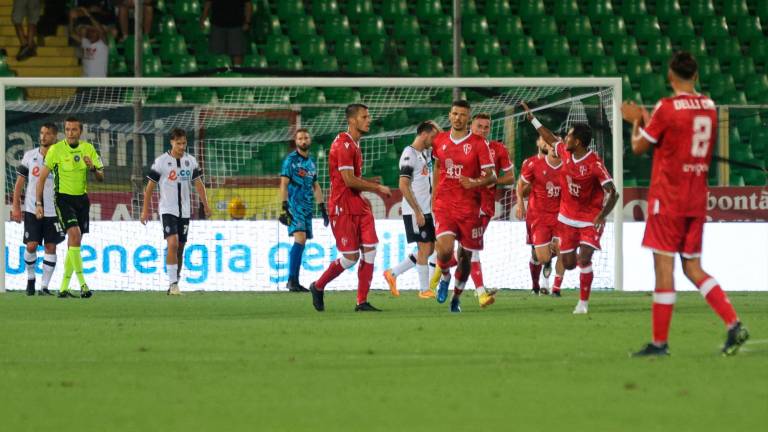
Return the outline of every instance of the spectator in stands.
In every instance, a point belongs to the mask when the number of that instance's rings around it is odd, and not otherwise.
[[[70,28],[70,37],[74,40],[79,43],[82,49],[82,64],[84,77],[106,77],[107,75],[109,56],[109,49],[106,43],[106,32],[103,26],[86,10],[83,11],[90,20],[90,25],[81,25],[76,28]]]
[[[121,33],[120,40],[122,41],[133,33],[129,27],[129,12],[135,8],[135,0],[117,0],[119,26]],[[143,0],[143,14],[142,31],[145,36],[151,34],[154,12],[154,0]]]
[[[12,19],[20,44],[20,48],[15,59],[21,61],[36,55],[36,38],[37,24],[40,17],[41,7],[40,0],[14,0],[12,11]],[[25,34],[23,26],[24,18],[27,20],[27,29]]]
[[[70,29],[76,29],[81,26],[86,26],[91,25],[91,18],[95,19],[108,34],[116,35],[114,8],[109,0],[76,0],[74,8],[70,10],[69,17],[69,25]]]
[[[204,23],[210,14],[211,22],[210,47],[212,52],[218,54],[226,54],[230,56],[235,67],[241,65],[246,51],[247,41],[246,35],[250,28],[253,11],[251,0],[206,0],[200,19],[200,25],[204,28]]]

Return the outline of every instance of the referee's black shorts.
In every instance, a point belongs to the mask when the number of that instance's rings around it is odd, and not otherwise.
[[[89,232],[89,215],[90,203],[87,194],[77,196],[58,193],[55,198],[55,207],[58,218],[65,231],[74,226],[79,226],[81,233],[84,234]]]

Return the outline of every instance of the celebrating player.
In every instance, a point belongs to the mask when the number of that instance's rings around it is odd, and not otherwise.
[[[432,184],[431,165],[431,151],[433,139],[440,130],[439,126],[435,122],[426,121],[419,124],[416,131],[417,135],[412,144],[403,150],[399,163],[400,172],[399,187],[403,196],[401,208],[408,243],[417,242],[417,255],[410,254],[407,258],[393,268],[385,270],[383,275],[389,285],[391,291],[395,297],[399,295],[396,285],[396,277],[415,266],[418,274],[420,291],[418,296],[424,299],[435,298],[434,292],[429,289],[429,270],[428,259],[434,250],[435,230],[431,207]]]
[[[481,203],[481,221],[484,235],[491,220],[495,215],[496,199],[496,185],[508,185],[514,183],[515,177],[514,166],[510,160],[508,151],[502,142],[489,140],[491,129],[491,116],[485,112],[474,115],[471,125],[471,132],[488,140],[491,159],[494,164],[494,171],[497,176],[497,180],[486,187],[478,189]],[[483,277],[479,251],[472,251],[470,274],[476,287],[484,287]]]
[[[144,201],[140,221],[145,225],[150,218],[150,205],[155,185],[159,185],[159,195],[158,211],[162,221],[164,237],[167,243],[166,268],[169,284],[167,295],[181,295],[178,283],[183,263],[184,249],[187,240],[191,213],[191,186],[194,185],[207,218],[211,213],[202,179],[202,172],[195,157],[185,151],[187,146],[187,134],[183,129],[175,128],[170,134],[171,150],[157,157],[151,167],[144,195]]]
[[[670,60],[667,76],[675,96],[660,99],[650,117],[645,109],[633,103],[622,104],[623,119],[633,124],[631,144],[633,153],[640,155],[653,147],[654,153],[650,187],[648,194],[648,217],[642,245],[653,250],[656,280],[652,309],[652,341],[634,355],[639,356],[661,356],[669,354],[668,334],[676,296],[674,289],[674,268],[675,254],[680,254],[684,273],[728,327],[727,337],[721,352],[725,355],[734,355],[750,336],[747,330],[741,323],[731,303],[717,281],[702,269],[701,262],[703,225],[705,221],[708,190],[707,175],[717,134],[718,117],[715,104],[709,97],[696,93],[695,84],[698,78],[698,64],[690,53],[678,52]]]
[[[80,248],[83,235],[89,232],[89,216],[90,204],[87,194],[87,175],[89,171],[93,173],[96,180],[100,182],[104,180],[103,164],[92,143],[80,140],[83,125],[77,118],[71,117],[65,120],[65,139],[54,144],[46,153],[44,165],[40,170],[39,178],[47,178],[50,172],[54,173],[55,208],[61,225],[66,232],[68,243],[68,250],[65,261],[65,270],[58,298],[74,297],[68,286],[74,271],[80,285],[80,298],[90,298],[93,294],[87,285],[83,276],[82,259]],[[45,182],[38,182],[36,188],[36,216],[39,221],[45,218],[44,198]]]
[[[483,137],[472,133],[469,129],[470,104],[464,100],[453,101],[449,115],[451,130],[437,134],[433,142],[433,157],[435,161],[433,182],[435,186],[433,207],[436,229],[437,264],[442,274],[436,300],[441,303],[446,301],[454,250],[454,244],[457,239],[460,243],[453,295],[450,308],[451,312],[460,312],[460,296],[469,277],[472,253],[483,249],[483,224],[480,197],[477,188],[484,188],[496,182],[496,176],[488,145]],[[495,297],[481,286],[475,286],[481,308],[494,304]]]
[[[560,205],[562,161],[554,153],[548,151],[547,142],[540,136],[536,142],[538,150],[537,154],[526,159],[522,165],[521,174],[516,188],[517,200],[516,217],[521,220],[525,217],[527,236],[527,243],[531,245],[532,255],[529,265],[532,281],[532,291],[536,294],[540,293],[539,276],[543,265],[545,269],[545,278],[548,278],[551,271],[552,247],[556,238],[557,218]],[[552,295],[560,296],[560,286],[557,281]],[[527,211],[524,199],[525,194],[529,194]]]
[[[527,105],[523,103],[528,118],[541,136],[551,147],[553,152],[563,160],[563,166],[561,174],[561,186],[568,191],[562,195],[558,217],[559,224],[557,229],[560,240],[560,254],[558,259],[563,261],[564,267],[569,270],[575,268],[578,262],[580,270],[580,300],[572,313],[576,314],[588,314],[588,304],[593,276],[591,260],[595,250],[600,250],[600,240],[605,224],[605,219],[617,202],[618,196],[612,179],[600,157],[588,148],[592,138],[591,128],[586,123],[576,123],[571,126],[564,142],[545,127],[534,117]],[[579,251],[576,256],[577,247]]]
[[[57,244],[64,241],[65,235],[56,215],[53,186],[53,175],[48,175],[42,183],[45,183],[43,201],[44,217],[41,221],[36,218],[35,195],[46,155],[50,147],[55,143],[58,129],[53,123],[45,123],[40,130],[40,146],[25,153],[20,164],[17,168],[18,175],[14,190],[11,218],[18,223],[22,222],[21,195],[28,178],[29,183],[25,192],[23,217],[24,227],[24,242],[26,246],[24,257],[27,279],[26,293],[30,296],[34,295],[36,282],[35,271],[37,259],[37,246],[44,241],[43,276],[39,295],[52,295],[48,288],[57,261],[56,248]]]
[[[354,310],[359,312],[380,311],[368,302],[367,298],[371,283],[378,239],[376,234],[373,215],[370,205],[361,195],[362,191],[377,192],[386,196],[392,196],[389,187],[366,180],[361,177],[363,162],[359,141],[363,135],[369,131],[371,119],[367,106],[356,103],[347,106],[345,112],[348,125],[348,130],[339,134],[333,141],[329,154],[329,168],[331,183],[330,197],[328,203],[332,229],[338,250],[343,255],[332,262],[319,279],[311,284],[309,288],[313,298],[313,307],[320,312],[324,310],[324,290],[327,284],[356,263],[362,254],[358,269],[357,305]]]
[[[299,275],[302,257],[306,241],[313,238],[312,227],[313,210],[315,202],[319,202],[319,209],[323,218],[324,226],[328,227],[329,219],[324,203],[322,191],[318,182],[315,162],[309,155],[311,138],[307,129],[301,128],[296,131],[295,136],[296,150],[287,155],[282,164],[280,184],[280,194],[283,212],[279,221],[288,227],[288,234],[295,239],[289,255],[289,276],[286,288],[292,292],[305,292],[309,290],[299,283]]]

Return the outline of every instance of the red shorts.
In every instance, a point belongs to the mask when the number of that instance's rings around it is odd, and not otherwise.
[[[642,246],[649,248],[657,252],[673,255],[679,253],[686,258],[693,258],[701,256],[703,231],[705,217],[684,217],[649,214],[646,225]]]
[[[556,233],[559,222],[557,220],[557,213],[550,214],[532,215],[529,213],[526,219],[527,239],[526,237],[527,244],[537,247],[545,246],[551,243],[553,239],[557,237],[557,233]]]
[[[333,234],[336,240],[336,246],[339,252],[355,252],[364,246],[374,247],[378,242],[373,215],[369,213],[361,215],[335,215],[330,217],[330,220]]]
[[[483,235],[485,226],[480,215],[473,216],[461,215],[454,212],[444,212],[434,209],[436,236],[438,238],[442,235],[454,235],[464,249],[475,251],[483,250]]]
[[[558,221],[557,230],[557,236],[560,240],[560,253],[568,253],[573,251],[581,244],[585,244],[597,250],[601,250],[600,241],[603,231],[602,227],[599,231],[595,229],[594,225],[590,225],[582,228],[574,227]]]
[[[481,225],[483,229],[483,233],[485,232],[492,218],[492,216],[484,215],[480,215]]]

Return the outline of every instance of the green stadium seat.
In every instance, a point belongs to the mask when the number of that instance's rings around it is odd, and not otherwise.
[[[744,88],[747,96],[750,101],[758,101],[761,99],[761,95],[768,93],[768,75],[764,74],[753,74],[744,78]]]
[[[679,50],[686,51],[690,53],[700,61],[704,57],[708,56],[706,45],[703,38],[692,38],[680,41],[677,41]]]
[[[760,38],[765,38],[759,17],[745,16],[738,19],[736,27],[736,35],[741,42],[748,42]]]
[[[740,57],[742,56],[741,46],[738,40],[734,37],[724,37],[716,40],[713,48],[714,56],[718,58],[721,62]]]
[[[303,70],[303,63],[300,57],[294,56],[286,56],[279,59],[277,63],[278,68],[284,71],[298,72]]]
[[[764,38],[758,38],[752,40],[749,45],[749,53],[752,58],[757,62],[764,64],[768,69],[768,39]],[[766,69],[765,72],[768,72]]]
[[[462,56],[461,68],[461,72],[462,76],[471,77],[480,75],[480,69],[479,64],[476,57],[467,55]]]
[[[498,39],[503,42],[507,42],[513,38],[518,37],[525,36],[523,25],[519,17],[511,16],[506,19],[500,20],[493,25],[493,31]]]
[[[660,98],[668,96],[671,92],[667,88],[665,79],[660,74],[652,74],[641,77],[640,82],[640,90],[643,96],[646,101],[658,101]]]
[[[766,160],[766,157],[768,157],[768,128],[762,127],[757,127],[751,130],[750,145],[752,146],[756,153],[762,152],[763,160]],[[757,118],[759,119],[759,115]]]
[[[188,49],[197,57],[204,56],[210,54],[210,42],[205,39],[199,39],[191,41],[188,45]]]
[[[453,18],[447,15],[443,15],[441,16],[435,17],[426,22],[422,21],[419,27],[423,28],[431,40],[437,40],[449,38],[452,38],[453,34]]]
[[[610,1],[600,0],[589,0],[587,4],[586,11],[588,16],[595,18],[599,18],[612,16],[614,13],[612,4]]]
[[[165,63],[171,63],[175,57],[188,54],[186,42],[184,36],[174,34],[172,35],[165,35],[160,41],[159,55],[162,60],[165,60]]]
[[[747,105],[747,98],[744,92],[740,91],[735,91],[733,92],[729,92],[724,95],[718,102],[721,104],[732,105]]]
[[[656,0],[655,8],[653,12],[661,21],[665,22],[669,22],[674,19],[681,15],[681,9],[678,0]]]
[[[672,44],[668,37],[664,36],[648,42],[645,48],[645,56],[649,58],[653,62],[658,62],[664,64],[668,62],[672,55]]]
[[[462,35],[464,39],[470,42],[476,41],[488,37],[488,24],[487,20],[484,16],[474,15],[472,16],[463,17],[462,22]]]
[[[207,104],[214,100],[215,94],[214,90],[208,87],[182,87],[181,92],[183,101],[189,103],[203,104]]]
[[[276,62],[280,58],[286,56],[293,55],[293,52],[290,40],[288,37],[280,35],[271,35],[268,39],[265,49],[265,55],[270,62]]]
[[[479,15],[483,15],[478,12],[478,8],[476,4],[475,0],[461,0],[462,4],[462,16]],[[445,0],[440,0],[443,1]]]
[[[411,75],[409,61],[404,57],[395,57],[390,59],[384,66],[384,71],[390,76],[407,76]]]
[[[194,56],[188,55],[181,55],[174,58],[170,65],[168,69],[171,75],[177,76],[190,74],[194,73],[198,71],[197,61]]]
[[[368,16],[362,17],[358,29],[358,35],[362,41],[369,41],[376,38],[386,36],[386,33],[383,19],[380,16]]]
[[[559,34],[557,24],[553,16],[540,16],[542,17],[532,18],[528,27],[532,36],[538,40],[542,40],[555,35]]]
[[[404,17],[409,16],[409,13],[406,0],[389,0],[381,3],[381,10],[380,12],[384,19],[391,22],[402,19]]]
[[[492,37],[488,37],[477,41],[474,47],[474,54],[482,64],[488,63],[491,59],[499,57],[502,55],[500,44],[496,38]]]
[[[756,71],[754,61],[751,57],[746,57],[742,56],[731,59],[729,64],[728,71],[734,78],[737,82],[741,82],[749,76],[756,74]]]
[[[729,29],[725,17],[719,16],[709,16],[701,18],[701,24],[700,35],[707,41],[729,36]]]
[[[628,58],[625,71],[626,75],[633,81],[639,82],[645,76],[653,73],[652,65],[649,59],[644,57],[637,56],[635,57]]]
[[[702,81],[708,81],[710,77],[716,74],[720,74],[721,72],[720,62],[717,58],[706,56],[697,59],[698,65],[698,70],[699,76]]]
[[[328,73],[337,72],[339,68],[338,62],[335,56],[330,56],[326,54],[326,55],[312,59],[311,65],[311,69],[314,71]]]
[[[661,29],[658,20],[655,16],[645,15],[635,17],[631,30],[633,35],[640,41],[651,41],[661,36]]]
[[[152,55],[148,55],[141,60],[143,60],[142,69],[142,75],[145,77],[158,77],[163,76],[163,71],[161,62],[159,57]]]
[[[599,57],[605,56],[605,50],[601,38],[597,36],[584,36],[579,39],[578,48],[578,54],[584,59],[590,60],[594,58]]]
[[[712,0],[690,0],[688,5],[687,10],[688,15],[692,17],[696,21],[701,21],[703,18],[715,16],[715,9]]]
[[[348,72],[361,75],[373,75],[374,71],[374,67],[372,59],[368,56],[359,55],[353,58],[347,65],[345,69]]]
[[[290,24],[288,27],[288,35],[294,40],[299,40],[305,37],[317,35],[317,29],[313,16],[298,15],[290,19]]]
[[[204,59],[205,61],[205,67],[209,69],[214,69],[227,68],[231,67],[231,58],[227,55],[219,54],[216,54],[208,56]]]
[[[592,59],[591,68],[591,75],[600,77],[604,77],[608,76],[612,77],[619,76],[619,74],[615,59],[612,57],[603,56],[605,57],[601,57]]]
[[[546,15],[544,0],[520,0],[518,6],[518,14],[524,21],[533,19],[539,17]]]
[[[320,18],[333,15],[338,15],[339,11],[338,4],[336,0],[312,0],[312,15],[317,18],[321,19]]]
[[[557,74],[561,76],[580,76],[584,75],[583,65],[580,58],[572,56],[568,57],[560,58],[557,63]]]
[[[110,61],[108,67],[108,75],[113,76],[120,77],[129,75],[129,69],[126,62],[124,57],[119,56],[110,57]],[[1,64],[0,67],[0,76],[2,76],[2,72],[8,69],[3,69]]]
[[[322,90],[315,88],[308,88],[298,94],[292,98],[294,102],[305,104],[322,104],[326,103],[326,98],[325,94]]]
[[[442,60],[438,57],[426,57],[421,59],[418,64],[418,75],[422,77],[436,77],[445,75],[445,69]]]
[[[709,87],[709,93],[716,102],[728,93],[736,92],[735,82],[732,75],[720,73],[722,74],[716,74],[710,77],[708,81]]]
[[[316,57],[326,55],[328,51],[325,40],[322,37],[314,35],[316,36],[308,36],[301,39],[298,45],[299,53],[303,60],[308,61],[312,60]]]
[[[416,5],[416,15],[420,18],[425,18],[429,19],[434,17],[439,16],[444,14],[440,0],[417,0]]]
[[[147,98],[147,103],[158,104],[174,104],[182,102],[182,96],[180,91],[174,88],[166,88],[149,95]]]
[[[436,41],[438,52],[440,57],[445,64],[453,64],[453,44],[451,39],[445,39]],[[460,49],[463,56],[467,53],[465,45],[463,39],[460,42]]]
[[[359,102],[362,98],[359,91],[351,88],[328,88],[324,90],[326,101],[329,103],[337,103],[346,104],[355,102]]]
[[[177,23],[177,29],[180,34],[184,35],[188,42],[195,42],[202,40],[208,43],[210,32],[210,20],[206,20],[204,28],[201,29],[199,21],[190,21],[179,23]],[[278,34],[280,30],[280,24],[278,19],[277,26]]]
[[[393,33],[398,39],[403,40],[416,36],[421,34],[420,28],[418,20],[415,16],[409,15],[400,17],[395,22],[393,26]]]
[[[589,17],[585,16],[574,16],[569,19],[567,24],[565,27],[565,35],[570,39],[578,39],[582,37],[589,36],[593,35],[591,23]]]
[[[741,109],[731,109],[730,114],[730,124],[736,124],[740,131],[741,131],[748,136],[757,128],[761,128],[760,110],[752,108],[745,108]],[[762,154],[764,147],[760,146],[756,146],[750,139],[750,144],[752,144],[754,149]]]
[[[567,38],[563,36],[556,35],[542,41],[541,46],[541,50],[545,58],[549,61],[554,61],[559,58],[564,57],[568,57],[571,55],[569,42]],[[515,54],[515,51],[511,52]]]
[[[201,3],[197,0],[177,0],[172,8],[174,17],[178,20],[185,21],[192,21],[197,22],[201,13]]]
[[[173,35],[177,33],[176,24],[174,18],[170,15],[164,15],[159,17],[156,21],[156,34],[161,35]]]
[[[127,61],[132,64],[134,56],[135,48],[135,40],[133,37],[125,38],[123,48],[125,55]],[[142,39],[142,54],[144,57],[152,55],[152,47],[150,42],[148,36],[144,35]]]
[[[601,21],[599,29],[599,33],[601,37],[606,38],[610,38],[614,36],[627,35],[625,23],[623,17],[619,16],[605,16]]]
[[[615,58],[620,61],[624,60],[630,57],[639,56],[639,50],[635,38],[631,36],[618,36],[620,37],[615,37],[609,40],[610,54]]]
[[[407,58],[411,61],[417,61],[424,57],[432,56],[432,48],[429,39],[425,36],[417,36],[407,40],[405,46],[405,53]]]
[[[669,21],[666,32],[672,41],[679,42],[689,40],[695,37],[695,28],[690,17],[684,16],[676,16]]]
[[[394,41],[390,41],[388,37],[383,36],[369,40],[369,41],[363,42],[363,49],[364,53],[370,56],[374,60],[374,64],[378,66],[383,61],[390,51],[391,52],[396,54],[397,50],[397,46]]]
[[[581,15],[579,9],[577,0],[559,0],[554,3],[552,13],[559,21],[569,20],[572,16],[573,17]]]
[[[746,0],[728,0],[722,2],[721,14],[725,16],[728,21],[736,21],[744,17],[749,17],[749,12]]]
[[[489,20],[499,23],[503,22],[507,19],[518,18],[519,21],[519,17],[513,17],[512,15],[510,6],[507,0],[486,0],[485,6],[484,8],[485,16],[489,18]]]
[[[244,57],[242,66],[249,68],[261,69],[265,69],[269,67],[268,62],[265,56],[260,55],[256,54],[249,54]]]
[[[344,10],[349,17],[352,18],[358,19],[358,17],[374,15],[374,9],[372,0],[347,0],[345,5]]]
[[[489,75],[493,77],[507,77],[514,76],[515,74],[514,66],[512,61],[509,57],[502,56],[490,58],[486,69]]]
[[[362,56],[362,46],[358,36],[345,36],[335,42],[335,56],[340,59],[343,63],[352,60],[354,57]]]
[[[547,76],[551,75],[549,71],[547,60],[543,57],[531,57],[523,60],[522,65],[522,71],[524,76]]]
[[[532,57],[537,55],[533,40],[529,37],[524,36],[512,39],[508,43],[507,47],[510,54],[516,58]]]
[[[341,15],[329,16],[328,20],[323,22],[321,28],[322,32],[321,34],[328,40],[336,40],[351,35],[349,20],[346,16]]]
[[[280,0],[277,4],[277,12],[278,16],[282,19],[287,19],[295,17],[307,15],[302,0]]]
[[[635,17],[646,16],[647,10],[644,0],[623,0],[621,4],[621,13],[624,17],[631,18]]]

